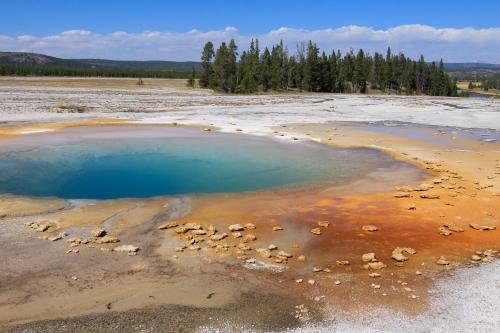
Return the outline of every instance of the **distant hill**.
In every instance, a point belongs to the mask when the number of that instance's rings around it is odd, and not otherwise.
[[[456,78],[460,80],[476,80],[487,79],[500,78],[500,64],[478,63],[445,63],[445,69],[447,73],[451,76]]]
[[[127,61],[99,59],[64,59],[36,53],[12,52],[0,52],[0,65],[8,66],[31,67],[56,68],[73,69],[116,69],[125,70],[148,71],[161,71],[190,72],[192,68],[199,69],[201,63],[189,61],[184,62],[168,61]]]

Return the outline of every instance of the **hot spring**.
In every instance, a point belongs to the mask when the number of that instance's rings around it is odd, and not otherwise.
[[[0,193],[31,196],[52,196],[70,199],[96,199],[139,198],[190,193],[216,193],[239,192],[310,185],[346,185],[374,175],[394,172],[402,176],[397,181],[401,183],[415,182],[423,178],[424,173],[414,166],[396,160],[378,151],[370,149],[342,149],[311,142],[286,142],[270,138],[240,134],[204,133],[200,129],[162,126],[127,126],[72,127],[60,131],[23,135],[11,140],[5,140],[0,143]]]

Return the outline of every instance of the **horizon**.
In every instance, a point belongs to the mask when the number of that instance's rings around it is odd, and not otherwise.
[[[188,3],[156,3],[149,1],[138,3],[131,1],[111,1],[101,4],[95,0],[77,3],[67,3],[57,0],[46,3],[26,0],[3,5],[3,13],[0,17],[3,23],[0,29],[0,50],[14,52],[34,52],[67,59],[93,58],[118,60],[181,61],[199,61],[201,49],[208,40],[217,45],[234,38],[240,50],[246,49],[251,38],[259,38],[262,48],[283,40],[290,53],[294,53],[296,44],[311,40],[327,53],[339,49],[343,54],[351,48],[356,50],[361,48],[370,53],[385,51],[389,45],[395,53],[402,52],[414,60],[422,54],[429,61],[484,63],[500,64],[500,26],[494,13],[500,12],[500,3],[493,1],[482,2],[482,6],[469,7],[465,1],[442,1],[438,3],[424,1],[414,4],[387,1],[376,4],[362,0],[361,5],[347,4],[332,4],[326,1],[319,1],[312,4],[278,1],[268,4],[259,0],[249,5],[238,2],[229,6],[220,0],[209,4],[199,1],[192,1]]]

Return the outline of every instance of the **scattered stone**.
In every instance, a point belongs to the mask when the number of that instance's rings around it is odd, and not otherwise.
[[[397,198],[403,198],[410,197],[410,193],[404,192],[398,192],[394,194],[394,197]]]
[[[113,251],[118,252],[135,252],[139,251],[139,247],[132,245],[123,245],[113,248]]]
[[[422,275],[422,272],[417,270],[415,273],[417,275]]]
[[[367,253],[362,255],[362,260],[363,262],[367,262],[374,261],[375,259],[375,253]]]
[[[441,265],[448,265],[451,263],[447,260],[446,260],[444,256],[441,256],[441,258],[440,256],[436,262],[436,264]]]
[[[217,234],[210,236],[210,239],[213,241],[218,241],[222,240],[228,236],[227,232],[222,234]]]
[[[178,222],[172,221],[173,222],[169,222],[162,225],[157,228],[161,230],[173,228],[178,226]]]
[[[61,239],[62,239],[68,235],[64,232],[62,232],[54,236],[46,238],[50,241],[57,241]]]
[[[71,279],[76,281],[77,279],[78,281],[78,277],[76,276],[72,276]]]
[[[488,226],[482,225],[484,226],[474,223],[472,223],[468,225],[473,229],[483,231],[487,231],[494,230],[497,228],[494,226]]]
[[[472,260],[475,261],[480,261],[482,259],[479,255],[473,254],[471,257]]]
[[[310,279],[306,282],[308,282],[308,284],[313,285],[315,284],[315,280],[314,279]]]
[[[369,276],[373,278],[380,277],[381,277],[381,274],[379,273],[370,273]]]
[[[201,247],[198,245],[192,245],[188,247],[188,250],[193,251],[197,251],[201,250]]]
[[[430,184],[423,183],[418,186],[412,189],[415,191],[427,191],[433,188],[434,188],[434,186]]]
[[[452,235],[452,233],[447,227],[441,226],[443,227],[439,227],[438,230],[439,234],[444,236],[448,236]]]
[[[297,257],[297,261],[300,262],[305,262],[306,260],[306,256],[304,255],[300,255]]]
[[[412,248],[408,247],[396,247],[392,252],[392,258],[395,260],[399,262],[402,262],[408,260],[408,257],[404,256],[403,253],[405,253],[405,252],[412,255],[416,253],[416,250]]]
[[[202,229],[197,229],[199,230],[193,230],[190,232],[194,235],[198,235],[198,236],[202,235],[206,235],[206,231]]]
[[[321,235],[321,229],[319,228],[314,228],[310,230],[310,232],[316,235]]]
[[[256,227],[255,224],[251,223],[248,223],[244,225],[245,229],[249,230],[253,230],[257,228]]]
[[[319,221],[318,224],[319,226],[324,228],[328,228],[330,224],[330,222],[326,221]]]
[[[243,226],[240,224],[233,224],[228,227],[230,232],[240,231],[244,230],[244,226]]]
[[[249,264],[254,264],[256,261],[256,259],[254,258],[250,258],[244,261]]]
[[[254,235],[252,234],[247,234],[245,235],[244,235],[242,239],[244,241],[242,242],[254,241],[258,238]]]
[[[364,225],[366,226],[362,226],[362,230],[364,231],[371,232],[377,231],[379,230],[378,227],[377,227],[373,225]]]
[[[277,255],[280,257],[290,258],[294,256],[293,255],[284,251],[279,251]]]
[[[94,243],[99,244],[116,243],[121,241],[117,238],[117,237],[109,235],[105,235],[105,236],[99,238],[95,240],[94,239]]]
[[[339,260],[341,261],[336,261],[336,264],[340,266],[345,266],[350,265],[350,262],[347,260]]]
[[[341,281],[337,280],[333,283],[336,285],[340,285],[341,283]]]
[[[278,248],[276,245],[272,244],[271,243],[268,247],[269,250],[274,251],[272,250],[277,250]]]
[[[376,284],[372,283],[371,286],[372,288],[376,289],[380,289],[381,287],[381,285]]]
[[[96,229],[91,232],[91,236],[95,238],[97,238],[102,237],[106,235],[106,230],[102,229]]]
[[[298,283],[302,283],[303,281],[303,280],[301,277],[300,279],[296,279],[295,282]]]
[[[407,209],[410,210],[416,210],[416,205],[414,204],[410,204]]]
[[[263,248],[259,248],[255,250],[260,257],[265,258],[269,258],[271,257],[271,253],[270,250]]]
[[[206,132],[211,132],[211,129],[209,128],[204,128],[203,130]]]
[[[233,232],[232,235],[234,238],[241,238],[243,236],[241,232]]]
[[[424,193],[420,195],[420,198],[427,199],[438,199],[441,197],[438,194]]]
[[[274,231],[280,231],[284,230],[282,226],[278,225],[280,226],[275,226],[271,229]]]
[[[313,267],[313,272],[321,272],[322,270],[322,268],[317,267]]]

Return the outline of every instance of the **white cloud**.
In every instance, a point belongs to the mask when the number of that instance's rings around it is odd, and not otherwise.
[[[275,43],[282,39],[293,53],[297,44],[303,41],[313,40],[324,50],[329,53],[334,48],[344,52],[352,48],[362,48],[371,53],[376,51],[384,52],[388,45],[396,52],[401,50],[414,59],[422,53],[430,60],[437,60],[441,58],[448,62],[479,61],[500,63],[500,28],[477,29],[471,28],[437,28],[425,25],[414,24],[398,26],[384,30],[379,30],[363,26],[347,26],[331,29],[309,30],[284,27],[259,35],[249,35],[240,33],[235,27],[227,27],[221,30],[202,31],[195,29],[186,32],[148,31],[137,33],[130,33],[123,31],[101,34],[85,30],[71,30],[48,36],[23,35],[19,36],[0,36],[0,51],[30,51],[68,58],[99,57],[98,58],[144,60],[150,59],[171,60],[198,60],[203,43],[210,40],[216,45],[234,38],[241,49],[246,49],[251,38],[259,38],[262,47]]]

